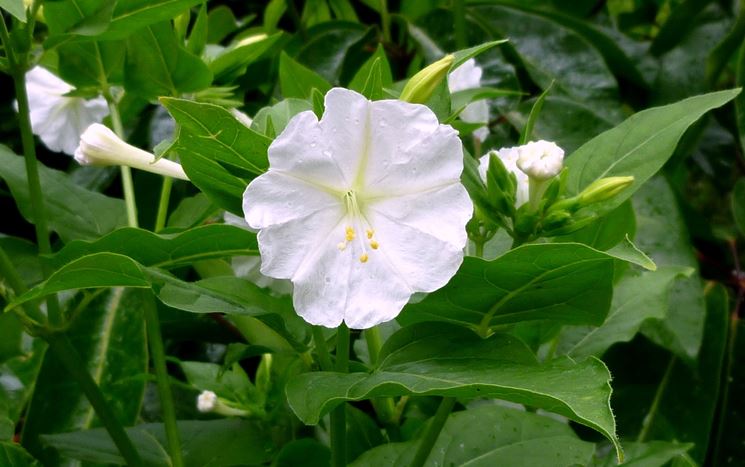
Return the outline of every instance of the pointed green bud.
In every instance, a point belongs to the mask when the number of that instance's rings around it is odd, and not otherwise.
[[[454,55],[446,55],[446,56],[421,70],[409,79],[402,92],[399,99],[406,102],[423,104],[430,98],[439,84],[446,78],[454,59]]]
[[[581,192],[578,197],[581,204],[587,205],[592,204],[610,199],[614,197],[631,185],[634,181],[634,176],[619,176],[615,177],[610,177],[599,179],[592,183]]]

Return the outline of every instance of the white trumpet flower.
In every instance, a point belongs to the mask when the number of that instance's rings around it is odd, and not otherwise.
[[[80,97],[69,97],[65,95],[75,89],[70,85],[42,67],[37,66],[26,73],[25,80],[29,103],[30,119],[33,132],[40,137],[41,141],[52,151],[59,151],[72,155],[77,147],[80,136],[89,125],[102,121],[109,112],[106,100],[101,97],[86,100]]]
[[[244,193],[243,205],[246,222],[257,231],[264,275],[293,281],[293,301],[298,314],[311,324],[335,327],[344,321],[351,328],[363,329],[394,319],[414,292],[431,292],[445,285],[461,264],[467,239],[465,225],[472,215],[472,203],[460,181],[463,164],[462,145],[453,127],[439,124],[435,115],[425,106],[393,100],[370,101],[356,92],[337,88],[326,93],[324,117],[319,121],[311,110],[295,115],[269,148],[270,170],[252,181]]]
[[[492,153],[498,157],[505,167],[505,169],[515,175],[517,183],[515,203],[515,207],[518,208],[524,204],[529,200],[529,177],[523,171],[518,168],[517,163],[519,156],[518,146],[491,151],[479,159],[479,172],[482,179],[485,183],[489,164],[489,157]]]
[[[125,142],[106,126],[97,123],[89,126],[80,137],[79,145],[74,152],[75,160],[82,165],[108,166],[112,165],[127,166],[178,179],[189,180],[180,164],[163,158],[157,160],[153,154],[133,146]]]
[[[473,58],[467,61],[450,73],[448,77],[449,92],[453,93],[459,91],[481,87],[481,79],[483,72],[482,68],[477,65]],[[488,128],[486,126],[489,120],[489,112],[487,100],[478,100],[467,105],[460,115],[462,121],[470,123],[482,123],[485,125],[475,130],[473,134],[478,140],[483,142],[489,134]]]

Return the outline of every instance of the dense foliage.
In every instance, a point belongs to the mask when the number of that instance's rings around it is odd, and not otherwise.
[[[0,376],[0,465],[275,465],[532,465],[736,466],[745,460],[744,341],[741,308],[745,285],[740,244],[745,234],[745,48],[745,2],[734,0],[483,0],[292,0],[246,1],[156,0],[2,0],[0,71]],[[273,220],[315,196],[270,181],[265,193],[245,189],[277,169],[280,151],[289,144],[301,177],[316,144],[358,144],[364,161],[378,145],[394,155],[409,136],[433,127],[417,144],[420,164],[399,173],[401,223],[424,235],[447,237],[439,257],[424,251],[435,243],[400,234],[403,278],[359,275],[389,246],[384,230],[365,224],[332,241],[309,221],[308,229],[272,239]],[[271,278],[259,273],[260,261],[288,262],[291,248],[271,250],[270,241],[315,249],[304,237],[350,250],[360,259],[349,271],[334,266],[309,282]],[[446,196],[418,204],[408,199],[427,170],[436,171],[443,159],[456,164],[460,178],[447,180],[461,204]],[[317,141],[302,130],[338,117],[340,96],[367,109],[362,135],[333,126]],[[329,284],[344,283],[341,315],[318,318],[317,302],[337,292]],[[369,223],[369,213],[355,183],[340,202]],[[366,305],[374,314],[333,328],[320,327]],[[546,166],[530,167],[523,154],[541,150]],[[326,179],[313,186],[326,197]],[[440,150],[455,140],[456,152]],[[50,74],[32,76],[38,65]],[[319,169],[308,176],[333,177]]]

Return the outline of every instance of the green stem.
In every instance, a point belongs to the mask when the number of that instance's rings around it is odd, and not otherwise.
[[[484,254],[484,246],[485,242],[483,241],[477,241],[479,242],[474,242],[475,248],[475,256],[481,258],[483,258]]]
[[[120,171],[127,213],[128,223],[129,227],[138,227],[137,209],[133,184],[131,170],[128,166],[120,166]],[[124,130],[117,103],[108,90],[104,90],[103,94],[108,103],[113,129],[116,134],[123,140],[125,140]]]
[[[643,422],[642,427],[636,441],[640,443],[645,441],[652,427],[661,401],[671,376],[676,361],[676,357],[672,355],[662,379],[658,387],[648,413]]]
[[[0,18],[0,36],[5,50],[13,81],[18,105],[18,119],[21,136],[33,220],[39,252],[43,255],[51,254],[52,251],[46,214],[46,209],[40,181],[33,134],[30,121],[30,113],[28,97],[25,82],[26,64],[18,61],[13,50],[4,18]],[[57,327],[63,323],[63,318],[56,293],[47,297],[47,312],[49,323]],[[51,273],[51,268],[44,262],[42,265],[44,276],[48,277]]]
[[[173,183],[173,179],[170,177],[164,176],[156,219],[154,231],[158,232],[164,228],[166,223],[170,198],[171,190]]]
[[[155,372],[157,385],[171,461],[172,467],[183,467],[181,447],[176,419],[176,413],[171,391],[169,376],[167,371],[165,354],[156,305],[152,293],[147,290],[142,293],[148,295],[143,306],[149,346]]]
[[[331,423],[330,430],[332,458],[332,467],[346,467],[346,404],[342,403],[331,412]],[[350,336],[349,330],[343,322],[337,329],[336,362],[335,371],[342,373],[346,373],[348,369],[349,358]]]
[[[380,11],[382,27],[383,36],[385,43],[391,43],[390,21],[390,17],[387,4],[387,0],[380,0]]]
[[[719,463],[722,448],[721,444],[724,437],[724,431],[727,419],[727,411],[729,406],[730,392],[730,388],[732,380],[733,367],[736,359],[735,350],[739,320],[736,309],[729,321],[729,325],[727,345],[727,352],[725,358],[724,378],[721,379],[723,387],[719,409],[719,416],[716,440],[711,459],[714,465],[723,465],[724,462]]]
[[[380,398],[372,399],[371,402],[376,413],[385,426],[387,431],[391,434],[398,435],[398,426],[394,420],[395,408],[395,403],[392,397],[384,397]],[[370,364],[374,367],[378,364],[380,351],[382,347],[382,340],[379,328],[375,326],[364,331],[364,335],[370,359]]]
[[[456,44],[457,49],[465,49],[467,45],[466,30],[465,7],[465,0],[454,0],[453,7]],[[480,152],[475,153],[480,155]]]
[[[444,397],[441,402],[434,417],[431,421],[424,434],[417,449],[414,459],[410,465],[412,467],[419,467],[423,466],[429,456],[434,445],[451,411],[455,404],[456,399],[452,397]]]
[[[382,346],[382,340],[379,328],[375,326],[364,331],[364,335],[369,355],[371,365],[377,365],[379,356],[380,350]]]
[[[312,326],[312,334],[320,366],[323,371],[333,371],[334,367],[330,355],[322,329],[318,326]]]

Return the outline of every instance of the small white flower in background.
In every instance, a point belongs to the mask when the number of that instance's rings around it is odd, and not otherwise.
[[[491,151],[479,159],[479,172],[483,181],[486,182],[486,176],[488,169],[490,154],[495,154],[501,161],[507,170],[515,175],[517,183],[516,192],[515,207],[518,208],[528,201],[529,197],[529,177],[523,171],[518,168],[517,163],[519,155],[519,147],[511,147]]]
[[[201,412],[205,413],[212,412],[217,404],[217,396],[214,392],[210,391],[202,391],[199,395],[197,399],[197,409]]]
[[[522,146],[518,147],[519,155],[517,162],[517,166],[530,177],[538,181],[544,181],[554,177],[560,173],[563,167],[564,151],[555,143],[542,140],[534,142],[530,142]]]
[[[112,165],[127,166],[166,176],[187,180],[188,179],[180,164],[163,158],[156,161],[153,154],[133,146],[123,141],[110,129],[104,125],[96,123],[89,126],[80,137],[78,146],[74,153],[75,160],[82,165],[108,166]]]
[[[31,126],[33,131],[50,150],[63,152],[72,155],[78,145],[80,136],[89,125],[102,121],[109,112],[105,99],[101,97],[86,100],[80,97],[70,97],[64,96],[75,88],[42,67],[37,66],[26,73],[25,80],[29,102]]]
[[[481,87],[482,68],[477,65],[475,59],[470,59],[464,63],[449,74],[448,79],[449,90],[452,93],[459,91]],[[478,100],[467,105],[460,115],[461,120],[470,123],[482,123],[487,124],[489,120],[489,114],[488,105],[486,100]],[[485,140],[489,133],[488,128],[484,126],[477,129],[473,132],[474,136],[481,141]]]
[[[293,301],[298,314],[311,324],[336,327],[343,321],[351,328],[363,329],[394,319],[415,292],[431,292],[445,285],[461,264],[467,238],[465,225],[472,215],[472,203],[460,181],[463,164],[462,146],[455,130],[438,122],[436,116],[425,106],[394,100],[370,101],[354,91],[336,88],[326,93],[324,114],[320,122],[311,110],[296,115],[269,148],[270,170],[252,181],[245,191],[243,205],[248,225],[257,230],[262,262],[261,272],[271,277],[291,279],[294,285]]]
[[[292,283],[285,279],[275,279],[260,273],[261,261],[259,256],[236,256],[231,259],[231,265],[234,272],[237,277],[244,278],[250,281],[259,287],[266,288],[278,295],[287,295],[292,293]],[[245,219],[225,211],[223,218],[225,223],[231,225],[249,230],[249,227]]]

